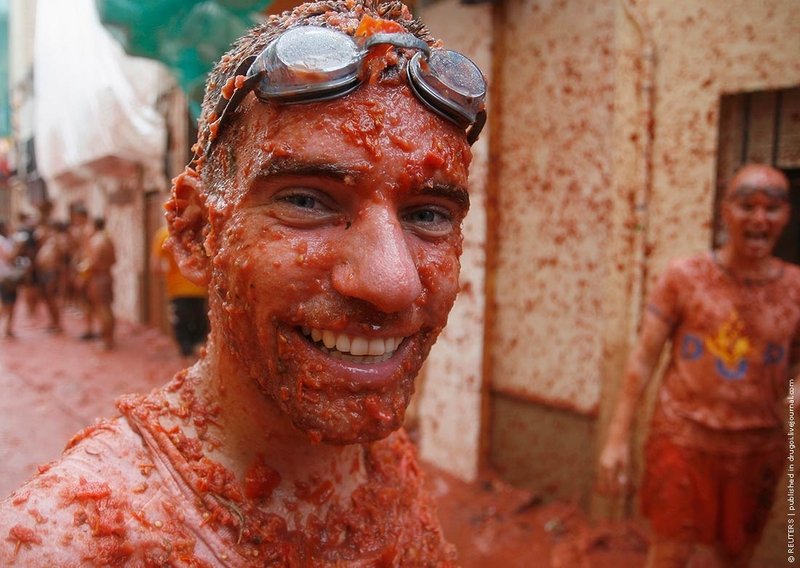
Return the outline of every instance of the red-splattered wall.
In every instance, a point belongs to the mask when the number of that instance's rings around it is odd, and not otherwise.
[[[494,391],[584,413],[593,413],[597,407],[601,384],[599,372],[602,355],[602,321],[607,265],[612,172],[612,140],[614,89],[614,3],[607,0],[577,0],[554,2],[507,2],[497,31],[501,70],[492,94],[499,98],[500,115],[493,115],[496,145],[491,148],[495,197],[490,215],[495,256],[492,267],[495,288],[491,334],[492,370],[491,383]]]
[[[800,3],[795,0],[649,0],[507,0],[495,9],[494,42],[496,55],[489,195],[489,275],[491,297],[487,299],[487,331],[492,393],[491,459],[512,481],[587,500],[594,470],[594,453],[641,311],[641,303],[649,285],[670,258],[709,248],[711,241],[720,95],[727,93],[772,89],[800,85]]]
[[[460,294],[449,317],[448,324],[430,355],[422,377],[418,380],[420,417],[420,451],[423,458],[464,479],[473,480],[478,475],[482,421],[482,408],[484,391],[483,376],[486,234],[486,187],[490,134],[493,124],[489,122],[474,146],[469,183],[470,211],[463,225],[464,243],[461,265]],[[434,35],[442,39],[447,47],[463,52],[475,61],[491,82],[491,50],[492,28],[491,12],[489,4],[465,6],[454,0],[446,0],[424,8],[422,16]]]

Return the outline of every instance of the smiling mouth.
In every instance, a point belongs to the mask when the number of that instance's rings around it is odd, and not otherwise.
[[[746,231],[744,236],[748,241],[763,242],[768,241],[769,235],[767,231]]]
[[[361,364],[374,364],[387,361],[393,356],[405,338],[401,336],[393,337],[376,337],[354,336],[327,330],[305,327],[299,328],[314,346],[331,357],[345,361]]]

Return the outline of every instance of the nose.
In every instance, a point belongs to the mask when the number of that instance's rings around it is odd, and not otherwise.
[[[756,225],[760,226],[768,222],[769,216],[766,208],[758,206],[753,208],[750,218],[751,222],[756,224]]]
[[[398,220],[387,207],[376,205],[360,213],[347,230],[341,243],[342,253],[332,272],[333,288],[342,295],[366,301],[385,313],[395,313],[407,307],[422,294],[421,281],[403,230]]]

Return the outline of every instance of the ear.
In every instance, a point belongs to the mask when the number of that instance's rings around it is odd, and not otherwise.
[[[175,259],[183,275],[197,285],[204,286],[208,285],[210,274],[209,260],[204,245],[204,240],[209,226],[207,207],[201,190],[202,182],[197,172],[187,167],[184,172],[173,179],[172,196],[165,204],[167,224],[171,233],[166,245]]]

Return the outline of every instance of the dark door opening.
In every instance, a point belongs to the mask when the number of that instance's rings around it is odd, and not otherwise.
[[[776,246],[775,255],[784,260],[796,264],[800,264],[800,168],[783,171],[789,179],[790,187],[790,199],[792,210],[790,219],[788,224]]]

